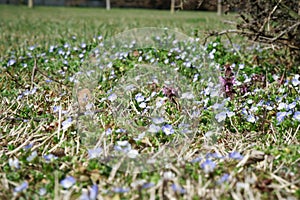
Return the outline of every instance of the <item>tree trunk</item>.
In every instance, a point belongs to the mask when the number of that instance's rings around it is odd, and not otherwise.
[[[29,8],[33,8],[34,4],[34,0],[28,0],[28,6]]]
[[[175,0],[171,0],[170,10],[171,14],[173,14],[175,10]]]
[[[222,0],[218,0],[217,10],[217,14],[220,16],[222,13]]]
[[[106,10],[110,10],[111,8],[110,4],[110,0],[106,0]]]

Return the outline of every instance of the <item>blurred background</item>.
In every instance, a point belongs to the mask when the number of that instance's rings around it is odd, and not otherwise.
[[[90,7],[105,7],[110,9],[110,7],[123,8],[136,8],[159,9],[172,9],[173,6],[173,9],[196,10],[217,11],[218,3],[221,3],[221,0],[0,0],[0,4],[24,5],[29,5],[29,7],[36,5],[37,6],[67,6]]]

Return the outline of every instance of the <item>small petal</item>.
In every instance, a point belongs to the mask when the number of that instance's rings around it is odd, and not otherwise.
[[[63,130],[67,130],[72,124],[72,118],[71,117],[62,122],[62,126]]]
[[[90,191],[89,200],[96,200],[97,199],[98,191],[98,186],[94,184],[91,188]]]
[[[75,178],[71,176],[66,177],[65,179],[61,180],[60,184],[66,189],[67,189],[74,185],[76,182]]]
[[[113,189],[113,192],[118,193],[126,193],[130,191],[130,189],[128,188],[117,187]]]
[[[88,149],[88,155],[89,159],[91,159],[95,158],[100,157],[100,156],[102,152],[102,148],[99,147],[95,149]]]
[[[14,192],[18,192],[17,193],[22,191],[28,188],[28,182],[26,181],[25,180],[22,184],[16,187],[15,186]]]
[[[279,112],[277,113],[276,114],[276,118],[279,123],[281,123],[287,115],[287,112]]]
[[[164,118],[160,117],[155,117],[157,118],[152,118],[153,123],[156,124],[161,124],[165,122]]]
[[[294,119],[300,122],[300,111],[296,111],[293,116]]]
[[[182,194],[186,193],[186,190],[182,187],[175,184],[172,184],[171,187],[172,188],[174,192],[178,192],[178,193]]]
[[[40,196],[44,196],[47,192],[46,188],[40,188],[39,190],[39,194]]]
[[[149,127],[148,131],[151,133],[156,133],[160,131],[160,127],[154,124],[151,124]]]
[[[222,176],[220,178],[217,182],[219,184],[221,184],[228,181],[229,177],[230,177],[229,174],[225,173],[227,174],[225,174]]]
[[[174,129],[173,129],[172,125],[166,124],[168,125],[164,125],[162,128],[162,130],[166,135],[170,135],[174,133]]]
[[[116,100],[117,99],[117,95],[114,93],[112,94],[108,97],[108,100],[112,102]]]
[[[216,119],[219,123],[225,120],[226,118],[226,112],[223,112],[216,114],[215,119],[216,117]]]
[[[202,169],[203,169],[205,173],[209,173],[213,172],[215,167],[216,167],[216,164],[212,161],[208,159],[200,165]]]
[[[239,160],[243,159],[243,156],[238,152],[232,152],[230,153],[229,154],[229,158],[230,158],[234,159]]]
[[[46,162],[50,162],[57,159],[57,156],[56,156],[52,154],[47,154],[49,155],[45,155],[43,156],[46,161]]]
[[[37,156],[37,152],[35,151],[33,151],[29,157],[28,156],[26,160],[29,162],[33,161]]]
[[[148,183],[144,183],[142,186],[143,189],[147,189],[154,186],[155,184],[150,182]]]
[[[9,161],[9,166],[13,168],[19,169],[20,168],[19,161],[17,158],[11,159],[13,158],[9,158],[8,163]]]

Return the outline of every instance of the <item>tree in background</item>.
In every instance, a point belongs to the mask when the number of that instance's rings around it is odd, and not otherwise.
[[[110,0],[106,0],[106,10],[110,10],[111,8]]]
[[[34,4],[34,0],[28,0],[28,6],[29,8],[33,8]]]
[[[292,63],[296,63],[300,64],[300,0],[229,0],[223,0],[225,6],[228,8],[227,11],[232,10],[238,11],[240,18],[241,16],[242,21],[236,25],[239,33],[249,38],[249,40],[262,43],[271,44],[273,48],[282,50],[285,49],[287,50],[291,59]],[[286,54],[284,60],[288,57]]]

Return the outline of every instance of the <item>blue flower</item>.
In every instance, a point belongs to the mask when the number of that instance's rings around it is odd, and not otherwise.
[[[142,186],[143,189],[147,189],[154,186],[155,184],[150,182],[148,183],[144,183]]]
[[[7,64],[7,66],[11,66],[15,64],[16,62],[16,60],[12,59],[10,59]]]
[[[112,190],[112,191],[116,193],[126,193],[130,191],[130,189],[128,188],[117,187]]]
[[[72,124],[72,119],[70,116],[69,118],[62,122],[62,126],[63,130],[65,130],[69,128]]]
[[[174,129],[173,129],[172,125],[166,124],[168,125],[164,125],[162,128],[162,130],[166,135],[170,135],[174,133]]]
[[[287,112],[280,112],[276,113],[276,118],[279,124],[280,123],[281,123],[287,115]]]
[[[248,115],[247,117],[247,121],[251,123],[254,123],[256,120],[254,116],[252,115]]]
[[[99,147],[95,149],[88,149],[88,155],[89,159],[91,159],[95,158],[100,157],[102,150],[103,149]]]
[[[243,159],[243,156],[238,152],[231,152],[230,154],[229,152],[229,156],[228,154],[229,158],[230,158],[234,159],[239,160]]]
[[[26,181],[25,180],[22,184],[16,187],[15,186],[14,192],[16,192],[17,193],[22,191],[28,188],[28,182]]]
[[[164,121],[164,118],[160,117],[154,117],[156,118],[152,118],[153,123],[156,124],[160,124],[164,123],[165,119]]]
[[[135,95],[135,100],[139,103],[144,101],[145,100],[144,96],[140,93],[139,93]]]
[[[110,128],[109,128],[105,131],[105,135],[110,135],[112,133],[112,129]]]
[[[112,93],[108,98],[108,100],[112,102],[116,100],[117,99],[117,95],[114,93]]]
[[[49,155],[45,155],[43,156],[46,161],[46,162],[50,162],[57,159],[57,156],[56,156],[52,154],[47,154]]]
[[[217,153],[209,153],[207,154],[206,155],[206,159],[209,159],[210,157],[220,159],[225,157]]]
[[[201,157],[196,157],[198,158],[195,158],[189,162],[193,163],[199,162],[203,159]]]
[[[94,184],[91,188],[90,190],[89,199],[92,200],[96,200],[97,199],[98,191],[98,186]]]
[[[29,162],[33,161],[37,156],[37,152],[35,151],[33,151],[30,156],[28,156],[26,160]]]
[[[40,188],[39,190],[39,194],[40,196],[44,196],[47,192],[46,188]]]
[[[225,173],[224,175],[220,177],[220,179],[216,182],[219,184],[223,184],[221,183],[227,182],[230,176],[229,174]]]
[[[126,141],[117,141],[117,145],[114,146],[114,150],[123,152],[127,152],[126,153],[130,151],[131,149],[131,145],[128,141],[124,140]]]
[[[175,184],[172,184],[171,187],[172,188],[174,192],[178,192],[178,193],[182,194],[186,193],[186,190],[182,187]]]
[[[160,131],[160,127],[154,124],[151,124],[149,127],[148,131],[151,133],[156,133]]]
[[[222,112],[217,114],[216,114],[215,118],[219,123],[225,120],[226,118],[226,112]]]
[[[69,176],[64,179],[60,181],[60,183],[62,186],[63,187],[66,189],[67,189],[74,185],[76,182],[75,178],[71,176]]]
[[[203,169],[205,173],[209,173],[213,172],[215,167],[216,167],[216,163],[215,163],[209,159],[208,159],[200,165],[202,169]]]
[[[296,111],[293,116],[294,119],[298,121],[300,121],[300,111]]]
[[[22,149],[26,150],[30,149],[33,145],[31,142],[30,144],[29,144],[23,147],[25,148]]]

